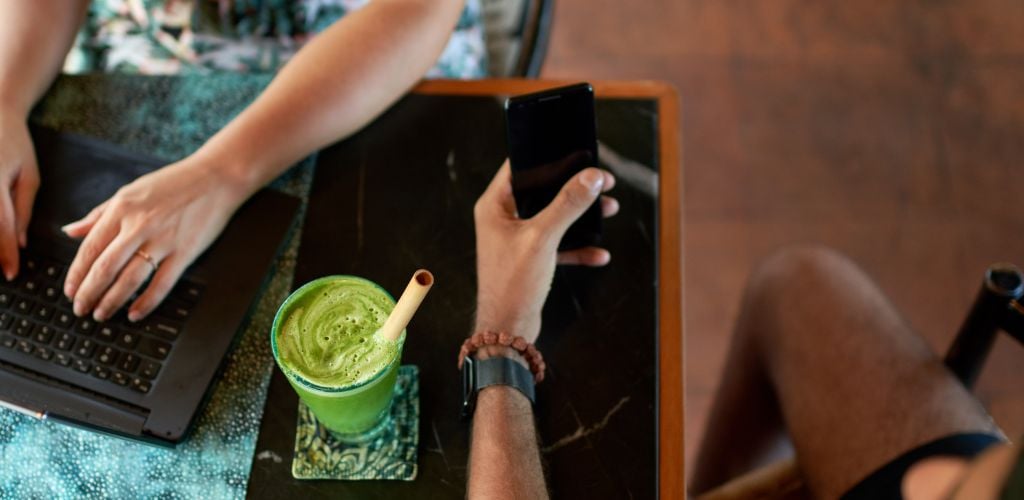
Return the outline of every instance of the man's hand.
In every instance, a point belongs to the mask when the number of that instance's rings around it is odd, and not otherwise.
[[[85,217],[64,227],[65,233],[72,237],[84,239],[68,271],[64,292],[74,303],[74,314],[81,316],[91,312],[98,322],[112,316],[152,274],[152,279],[146,289],[130,306],[127,318],[136,321],[147,315],[164,299],[183,272],[217,237],[235,211],[249,194],[223,175],[222,170],[194,156],[146,175],[123,187],[110,199],[94,209]],[[140,251],[152,258],[156,268],[142,255]]]
[[[534,342],[539,334],[542,307],[548,293],[556,264],[576,264],[596,267],[606,265],[610,260],[610,253],[603,248],[589,247],[558,253],[557,247],[566,230],[600,197],[603,217],[609,217],[618,212],[618,202],[613,198],[600,195],[614,187],[614,177],[608,172],[595,168],[585,169],[570,179],[550,205],[533,217],[525,220],[518,217],[512,192],[510,167],[507,160],[475,205],[474,214],[476,234],[478,291],[476,331],[484,330],[503,331],[523,337],[529,342]]]
[[[600,195],[614,187],[614,179],[610,173],[589,167],[570,178],[552,202],[535,216],[525,220],[518,217],[512,190],[509,163],[505,162],[474,207],[476,234],[478,277],[478,303],[476,330],[504,331],[533,343],[539,335],[542,307],[546,299],[556,263],[602,266],[609,262],[611,256],[606,249],[591,247],[558,253],[557,247],[566,230],[600,197],[603,217],[615,215],[619,208],[616,199]],[[515,389],[499,385],[485,388],[479,393],[474,417],[467,498],[547,498],[529,400]],[[525,361],[512,348],[491,345],[477,351],[478,359],[500,356],[507,356],[525,365]]]
[[[0,266],[7,280],[12,280],[17,274],[19,267],[19,247],[24,248],[27,243],[27,230],[31,216],[34,199],[39,186],[39,174],[33,145],[24,115],[0,109]]]

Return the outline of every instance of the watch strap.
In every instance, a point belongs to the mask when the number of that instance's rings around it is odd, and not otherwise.
[[[530,370],[514,360],[504,356],[497,356],[482,360],[475,360],[474,364],[475,372],[475,392],[478,392],[486,387],[496,385],[506,385],[517,389],[527,397],[531,404],[535,404],[535,388],[534,377]]]

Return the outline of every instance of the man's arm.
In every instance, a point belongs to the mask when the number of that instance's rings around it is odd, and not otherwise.
[[[511,187],[510,165],[506,161],[474,207],[476,236],[478,289],[475,331],[504,332],[533,344],[540,334],[542,307],[548,294],[556,263],[563,260],[598,267],[609,263],[610,255],[604,248],[590,247],[558,253],[557,246],[568,227],[600,197],[603,217],[609,217],[618,211],[618,202],[600,194],[614,187],[614,179],[609,173],[590,167],[568,181],[552,203],[532,219],[518,219]],[[484,388],[478,394],[474,416],[467,491],[470,499],[547,498],[531,404],[527,397],[512,387],[497,385]],[[507,356],[529,369],[527,361],[513,348],[487,344],[474,353],[477,361],[496,356]]]
[[[473,421],[470,460],[470,473],[467,491],[468,497],[489,499],[510,498],[543,499],[548,497],[539,456],[533,411],[529,400],[520,392],[512,387],[498,385],[485,388],[479,392]],[[527,367],[526,363],[514,350],[506,348],[493,354],[511,357]],[[481,352],[477,359],[486,359],[487,355]]]
[[[0,32],[0,267],[8,281],[18,273],[18,246],[24,247],[27,242],[27,229],[39,180],[34,150],[27,128],[27,117],[30,109],[43,93],[59,71],[66,53],[82,20],[88,2],[63,0],[0,0],[0,18],[5,23]]]

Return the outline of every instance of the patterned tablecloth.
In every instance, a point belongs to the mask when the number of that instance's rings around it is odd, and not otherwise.
[[[267,337],[274,312],[291,289],[300,231],[296,231],[273,267],[273,275],[245,329],[235,350],[230,353],[224,372],[191,437],[176,449],[163,449],[48,422],[41,422],[0,408],[0,498],[240,498],[244,496],[273,362]],[[269,81],[271,76],[217,75],[180,77],[96,76],[61,77],[31,116],[34,123],[106,139],[137,151],[173,161],[190,153],[253,100]],[[313,170],[313,159],[307,159],[274,182],[272,187],[303,198],[300,217],[304,216]]]

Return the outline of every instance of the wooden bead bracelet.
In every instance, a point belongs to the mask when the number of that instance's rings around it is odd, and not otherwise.
[[[544,378],[546,366],[541,353],[533,345],[519,336],[513,336],[505,332],[482,331],[475,333],[464,341],[460,349],[458,364],[459,369],[461,369],[465,358],[483,346],[494,345],[509,347],[520,353],[528,364],[531,372],[534,376],[534,382],[539,384]]]

